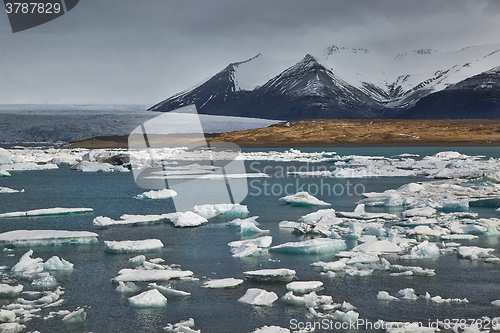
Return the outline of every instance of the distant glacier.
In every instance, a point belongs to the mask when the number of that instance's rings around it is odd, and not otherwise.
[[[162,114],[157,112],[146,111],[147,105],[86,105],[82,104],[74,105],[0,105],[0,144],[27,143],[52,143],[78,141],[100,136],[122,136],[129,135],[133,129],[146,121]],[[216,133],[265,127],[278,122],[273,120],[266,120],[253,118],[200,115],[200,119],[205,133]],[[179,124],[179,133],[189,133],[196,127],[184,122]]]

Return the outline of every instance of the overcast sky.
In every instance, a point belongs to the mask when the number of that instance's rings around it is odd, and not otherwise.
[[[369,48],[372,52],[393,54],[421,48],[431,48],[443,51],[450,51],[473,45],[500,42],[500,1],[442,0],[301,0],[80,0],[79,4],[65,15],[48,23],[16,34],[12,34],[6,13],[0,12],[0,104],[21,103],[136,103],[153,104],[195,84],[214,74],[232,62],[248,59],[260,52],[277,59],[300,58],[309,53],[316,53],[331,45]]]

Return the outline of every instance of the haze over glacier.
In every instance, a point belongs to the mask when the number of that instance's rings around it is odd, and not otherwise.
[[[421,49],[389,55],[374,53],[367,49],[332,46],[299,59],[277,60],[261,54],[245,61],[232,63],[222,70],[194,87],[176,94],[150,108],[155,111],[169,111],[194,103],[200,113],[292,120],[314,118],[459,118],[492,118],[500,109],[498,102],[500,96],[498,67],[500,63],[500,43],[466,47],[456,51],[445,52],[429,49]],[[440,110],[439,116],[432,112],[436,107]]]

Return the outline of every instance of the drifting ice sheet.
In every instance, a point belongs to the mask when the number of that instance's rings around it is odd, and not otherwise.
[[[135,199],[143,200],[147,200],[149,199],[153,200],[160,199],[167,199],[176,196],[177,194],[178,193],[173,190],[169,189],[164,189],[160,190],[156,190],[158,191],[153,190],[134,196]]]
[[[286,285],[286,289],[295,293],[303,294],[319,290],[323,287],[323,282],[319,281],[296,281],[289,283]]]
[[[266,290],[255,288],[251,288],[247,290],[244,296],[243,296],[237,301],[253,305],[266,306],[271,306],[279,297],[273,292],[267,292]]]
[[[289,282],[293,280],[297,271],[294,270],[282,268],[280,269],[266,269],[251,271],[244,272],[244,276],[248,279],[260,281],[280,281]]]
[[[280,201],[284,201],[285,203],[297,206],[330,206],[331,204],[320,200],[315,197],[311,195],[307,192],[303,191],[304,192],[298,192],[295,194],[286,196],[279,199]]]
[[[146,282],[167,281],[173,279],[179,279],[187,277],[193,276],[194,273],[190,271],[174,270],[143,270],[127,269],[123,269],[118,272],[118,276],[112,279],[112,281],[118,283],[119,281],[126,282]]]
[[[71,214],[78,213],[91,212],[94,210],[91,208],[49,208],[47,209],[40,209],[27,211],[13,212],[6,213],[0,214],[0,217],[15,217],[34,216],[57,215]]]
[[[245,281],[241,279],[229,278],[225,278],[223,279],[215,279],[208,281],[204,282],[202,286],[204,288],[220,289],[225,288],[233,288],[237,286],[238,286],[244,282]]]
[[[297,242],[290,242],[271,247],[270,251],[301,254],[311,254],[328,253],[332,253],[344,250],[347,248],[346,244],[344,240],[333,239],[323,238],[313,239],[305,241]]]
[[[144,252],[157,251],[163,249],[163,244],[160,240],[156,239],[148,239],[144,240],[124,241],[105,241],[104,243],[105,247],[105,251],[113,253],[140,253]]]
[[[195,213],[203,217],[208,219],[214,217],[218,215],[224,215],[238,217],[245,217],[249,213],[248,209],[246,205],[236,204],[206,204],[204,205],[197,205],[191,210]]]
[[[98,234],[90,232],[82,231],[49,230],[48,230],[17,230],[8,232],[0,234],[0,246],[20,247],[21,246],[43,246],[64,245],[87,244],[97,243]]]

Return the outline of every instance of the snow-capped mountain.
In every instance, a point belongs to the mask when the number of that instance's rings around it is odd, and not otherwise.
[[[231,64],[214,76],[193,88],[166,99],[150,109],[157,111],[170,111],[189,104],[196,104],[199,113],[282,119],[333,118],[375,118],[394,117],[427,118],[457,118],[456,110],[461,91],[467,91],[469,111],[460,112],[460,117],[473,118],[500,117],[500,105],[493,95],[484,94],[481,85],[492,86],[488,91],[493,92],[500,87],[499,72],[493,69],[500,65],[500,43],[465,48],[454,52],[443,52],[427,49],[422,49],[389,56],[375,54],[366,49],[354,49],[332,46],[312,55],[308,54],[301,60],[278,61],[260,54],[246,61]],[[473,101],[479,98],[482,100],[488,96],[494,99],[475,107]],[[434,108],[432,112],[427,109],[430,105],[439,106],[439,110]],[[481,111],[488,104],[488,112]]]

